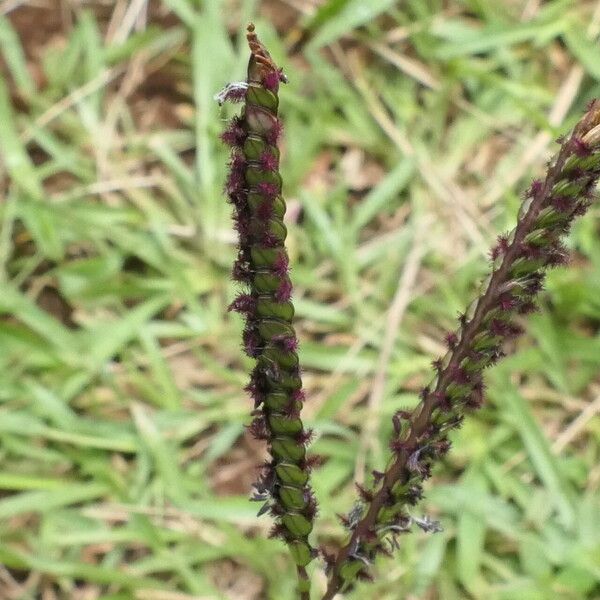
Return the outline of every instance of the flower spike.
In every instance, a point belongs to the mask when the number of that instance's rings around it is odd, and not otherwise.
[[[449,449],[448,433],[462,424],[465,413],[481,406],[484,392],[483,371],[504,355],[504,341],[522,334],[523,330],[513,318],[534,311],[536,296],[542,288],[546,270],[566,261],[566,252],[560,238],[568,232],[574,219],[586,211],[600,175],[600,100],[593,101],[571,135],[561,140],[560,151],[549,165],[545,181],[535,180],[527,193],[514,230],[508,235],[501,236],[491,252],[492,272],[469,317],[459,317],[459,330],[446,336],[447,356],[433,361],[434,379],[424,390],[419,405],[408,415],[403,415],[401,426],[397,415],[394,421],[395,435],[390,444],[392,458],[387,471],[377,475],[375,489],[369,492],[369,502],[360,518],[354,522],[349,540],[328,563],[329,584],[323,600],[332,600],[337,593],[351,587],[355,579],[360,578],[363,567],[356,558],[372,562],[391,532],[405,531],[411,523],[428,532],[440,531],[440,524],[427,518],[411,518],[398,530],[398,517],[419,501],[423,494],[422,484],[429,475],[432,461],[441,459]],[[374,531],[379,534],[373,540],[368,537]],[[398,546],[393,538],[392,549]]]
[[[284,243],[287,231],[283,221],[286,206],[282,196],[277,141],[282,130],[278,115],[278,87],[288,80],[258,38],[252,23],[248,28],[247,38],[251,53],[245,82],[230,84],[216,96],[218,102],[243,102],[242,112],[222,135],[223,141],[232,147],[229,176],[226,187],[234,212],[235,227],[239,235],[239,250],[232,277],[247,287],[232,303],[229,309],[241,313],[246,321],[243,343],[245,352],[256,360],[247,389],[254,401],[255,417],[248,429],[256,438],[266,440],[272,458],[264,467],[262,476],[257,483],[255,498],[265,502],[259,513],[269,512],[277,521],[272,533],[288,545],[297,567],[301,598],[308,599],[309,582],[305,567],[317,554],[308,541],[317,507],[309,482],[310,469],[317,463],[316,457],[306,457],[306,447],[313,433],[305,429],[300,417],[304,397],[297,353],[298,342],[293,325],[292,285],[288,272],[289,261]]]

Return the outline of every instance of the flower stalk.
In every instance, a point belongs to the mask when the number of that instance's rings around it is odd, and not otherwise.
[[[300,415],[304,399],[297,350],[298,342],[292,322],[294,311],[285,240],[287,231],[283,221],[286,205],[281,193],[282,181],[279,171],[278,141],[282,127],[278,116],[279,84],[288,81],[257,37],[252,24],[248,28],[247,37],[251,53],[246,81],[229,85],[215,97],[220,103],[230,101],[243,103],[241,115],[234,117],[221,139],[232,148],[226,192],[234,211],[235,226],[239,237],[238,256],[231,276],[245,287],[229,307],[243,315],[246,323],[243,335],[243,347],[246,354],[256,360],[247,389],[254,402],[253,419],[249,429],[256,438],[266,441],[271,457],[262,469],[253,499],[264,503],[258,514],[269,512],[276,520],[271,536],[281,538],[288,546],[298,571],[300,597],[307,600],[311,589],[305,567],[317,555],[307,539],[313,527],[316,504],[309,482],[309,473],[317,458],[307,456],[306,449],[312,433],[304,428]]]
[[[433,362],[435,373],[432,383],[421,390],[421,401],[412,412],[400,411],[394,417],[394,436],[390,444],[392,455],[385,472],[375,472],[373,489],[360,488],[360,510],[348,524],[350,538],[334,557],[328,558],[329,583],[323,600],[331,600],[337,592],[349,589],[357,578],[371,579],[369,567],[378,553],[389,554],[397,545],[396,536],[409,530],[413,522],[426,530],[436,530],[431,521],[416,520],[408,514],[407,508],[415,505],[422,496],[422,483],[429,477],[432,463],[446,454],[450,447],[447,433],[461,425],[465,413],[481,406],[484,388],[483,371],[497,362],[503,355],[503,342],[523,332],[515,318],[536,310],[535,299],[542,287],[546,270],[565,262],[568,254],[560,239],[568,232],[575,218],[585,213],[591,202],[594,189],[600,175],[600,101],[594,101],[569,137],[562,141],[558,154],[550,164],[545,181],[534,181],[521,208],[515,229],[508,236],[501,236],[491,252],[492,270],[480,296],[460,318],[457,331],[448,333],[445,339],[449,349],[445,357]]]

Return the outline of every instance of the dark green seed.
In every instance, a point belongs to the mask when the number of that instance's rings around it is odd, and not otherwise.
[[[250,160],[257,160],[268,146],[262,138],[255,136],[249,136],[246,140],[244,144],[243,151],[245,157]]]
[[[298,357],[296,353],[284,350],[275,346],[270,346],[262,353],[266,358],[275,362],[281,367],[285,369],[290,369],[298,366]]]
[[[277,412],[282,410],[287,407],[290,399],[287,393],[280,392],[274,392],[267,394],[265,400],[265,404],[269,409]]]
[[[562,222],[565,222],[568,218],[565,214],[561,213],[554,208],[550,206],[543,209],[539,214],[535,222],[534,227],[537,229],[544,229],[549,228]]]
[[[362,569],[365,566],[362,561],[354,560],[346,560],[342,565],[339,572],[340,575],[344,580],[349,581],[355,580],[357,575]]]
[[[561,180],[553,187],[551,192],[553,196],[561,196],[576,197],[581,193],[583,188],[583,184],[579,182],[572,182],[564,180]]]
[[[531,244],[535,246],[541,246],[547,244],[547,232],[544,230],[540,230],[538,229],[525,236],[523,241],[527,244]]]
[[[302,431],[302,421],[297,418],[290,418],[289,417],[273,414],[268,417],[271,430],[277,435],[296,435]]]
[[[479,351],[484,351],[496,347],[500,340],[497,336],[492,335],[487,332],[482,332],[474,337],[472,344],[474,350]]]
[[[308,474],[295,464],[287,463],[279,463],[275,468],[277,475],[281,481],[285,484],[299,486],[305,485],[308,479]]]
[[[280,277],[271,273],[267,272],[257,272],[254,277],[254,286],[256,290],[259,294],[265,294],[276,291],[280,285],[281,281]],[[272,336],[262,336],[270,338]]]
[[[453,382],[448,385],[446,392],[448,396],[451,400],[457,400],[466,398],[470,394],[472,390],[471,386],[467,384],[458,384]]]
[[[291,390],[297,390],[301,389],[302,385],[301,379],[299,375],[293,374],[283,373],[277,382],[276,381],[277,385],[284,389]]]
[[[296,510],[301,510],[306,506],[306,502],[304,498],[304,491],[300,488],[288,486],[283,486],[279,488],[278,494],[282,503],[287,509]]]
[[[295,537],[306,537],[312,531],[312,524],[305,516],[298,514],[286,514],[282,517],[282,521],[287,530]]]
[[[257,315],[263,317],[270,317],[282,319],[286,321],[292,321],[294,314],[294,308],[292,302],[284,302],[280,303],[273,300],[271,298],[259,297],[257,305]]]
[[[265,267],[269,267],[273,265],[279,257],[281,250],[276,248],[269,248],[251,247],[251,255],[252,261],[257,268]]]
[[[294,541],[289,544],[290,552],[295,563],[300,566],[305,566],[310,563],[313,557],[310,546],[306,543],[301,541]]]
[[[392,522],[397,514],[402,511],[402,501],[400,498],[399,504],[391,507],[384,506],[378,511],[377,520],[378,523],[387,523]]]
[[[273,203],[273,215],[281,220],[284,216],[286,211],[286,207],[285,202],[281,196],[278,196]]]
[[[282,243],[284,242],[287,236],[287,229],[285,225],[279,220],[271,219],[268,226],[271,234],[278,240]]]
[[[278,106],[278,96],[271,91],[267,90],[263,87],[255,84],[250,84],[246,94],[246,103],[267,108],[273,112],[277,112]]]
[[[246,181],[249,186],[254,186],[262,182],[271,183],[277,185],[279,189],[281,189],[282,181],[280,174],[275,171],[263,171],[259,168],[254,166],[249,166],[245,172],[245,177]]]
[[[535,272],[541,268],[544,264],[544,259],[530,259],[521,257],[514,262],[510,270],[510,276],[513,278],[518,278]]]
[[[266,340],[270,340],[274,337],[278,336],[285,337],[295,337],[295,332],[292,326],[288,322],[272,319],[262,319],[258,325],[258,331],[262,338]],[[281,280],[277,276],[276,278],[277,285],[270,291],[277,289]],[[256,284],[256,278],[255,280],[255,286]]]
[[[285,214],[286,210],[285,202],[281,196],[279,196],[273,200],[273,217],[280,219],[282,219]],[[260,205],[264,202],[264,198],[256,192],[250,192],[248,197],[248,201],[251,211],[255,213]]]
[[[304,445],[300,445],[293,439],[284,437],[272,439],[271,446],[273,454],[277,459],[297,462],[303,459],[307,453]]]

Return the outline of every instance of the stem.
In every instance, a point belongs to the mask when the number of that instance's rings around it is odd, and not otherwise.
[[[306,568],[302,566],[297,566],[297,572],[298,584],[300,592],[300,600],[310,600],[310,580],[307,573]]]

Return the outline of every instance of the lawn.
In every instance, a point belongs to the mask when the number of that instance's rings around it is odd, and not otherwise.
[[[312,449],[325,459],[312,478],[320,508],[314,543],[333,550],[345,537],[335,513],[347,513],[355,500],[354,481],[370,481],[370,470],[385,467],[394,411],[415,405],[460,311],[474,298],[490,264],[488,250],[498,235],[513,228],[524,192],[556,150],[556,138],[569,130],[600,91],[600,3],[588,1],[486,0],[262,0],[3,0],[0,9],[0,600],[293,600],[295,571],[283,544],[267,537],[272,522],[247,500],[266,450],[246,432],[252,406],[243,389],[253,362],[241,353],[242,320],[225,309],[237,292],[229,273],[237,250],[230,209],[223,194],[228,152],[218,137],[236,107],[219,107],[213,96],[228,82],[243,79],[248,57],[244,27],[251,20],[290,80],[280,93],[284,126],[282,164],[300,356],[307,399],[303,420],[317,433]],[[510,348],[510,356],[488,372],[486,405],[452,436],[453,449],[426,485],[426,498],[412,513],[440,520],[443,532],[404,535],[395,556],[377,561],[375,583],[360,583],[347,600],[594,600],[600,596],[600,205],[596,204],[570,233],[571,263],[550,273],[538,313],[524,321],[527,333]],[[326,585],[322,562],[310,565],[315,597]]]

